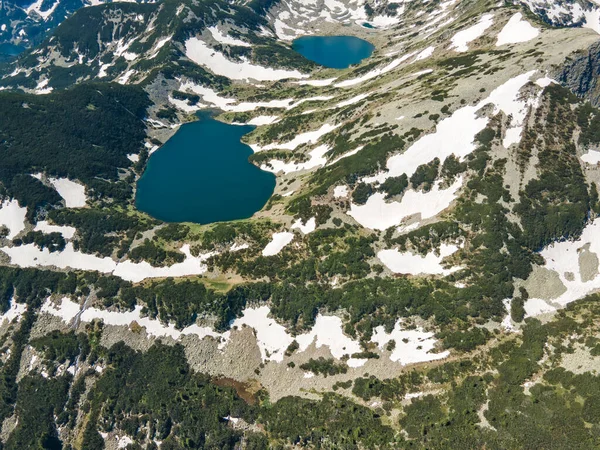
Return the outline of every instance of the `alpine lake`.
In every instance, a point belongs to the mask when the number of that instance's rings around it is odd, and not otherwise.
[[[151,155],[144,172],[137,185],[136,196],[136,208],[166,222],[192,222],[202,224],[248,218],[263,207],[272,195],[276,182],[274,174],[264,171],[250,163],[248,159],[253,150],[241,141],[242,136],[253,130],[254,126],[226,124],[215,119],[210,111],[202,111],[197,114],[198,120],[185,124],[158,150]],[[375,46],[364,40],[350,36],[304,36],[293,41],[292,48],[306,58],[328,68],[342,69],[358,63],[372,54]]]

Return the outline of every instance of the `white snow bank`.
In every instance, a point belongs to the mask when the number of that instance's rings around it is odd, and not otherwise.
[[[318,87],[322,87],[327,86],[334,82],[337,78],[331,78],[327,79],[307,80],[305,80],[294,82],[301,85],[306,85]]]
[[[348,214],[364,227],[376,230],[384,230],[392,226],[397,225],[405,218],[419,213],[422,220],[433,217],[449,207],[452,202],[457,196],[457,192],[461,188],[463,181],[460,176],[448,189],[441,189],[437,183],[428,193],[411,190],[406,191],[400,201],[386,202],[384,193],[376,193],[371,196],[364,205],[352,204]]]
[[[535,298],[529,298],[524,305],[525,313],[525,317],[532,317],[546,313],[556,311],[556,308],[545,301],[541,299]]]
[[[340,359],[345,355],[351,355],[362,351],[359,342],[353,340],[344,334],[342,320],[336,316],[324,316],[320,314],[316,318],[315,325],[309,333],[303,334],[296,337],[296,341],[298,342],[300,351],[305,351],[314,341],[317,348],[323,346],[327,346],[332,354],[336,359]],[[350,358],[346,363],[351,367],[359,367],[365,364],[366,359],[360,359]]]
[[[11,298],[9,308],[4,314],[0,315],[0,324],[4,323],[5,321],[9,323],[16,319],[18,322],[27,310],[27,305],[24,303],[17,303],[14,298]]]
[[[303,219],[298,219],[291,227],[291,229],[299,229],[304,235],[308,234],[312,232],[316,229],[316,221],[315,217],[313,217],[309,219],[303,225],[302,220]]]
[[[120,77],[119,77],[117,81],[119,84],[123,84],[123,85],[128,83],[130,79],[137,71],[133,69],[129,69]]]
[[[514,14],[500,32],[497,38],[496,46],[500,46],[510,44],[526,42],[533,39],[539,35],[539,30],[535,28],[527,21],[523,20],[522,13],[519,12]]]
[[[468,44],[478,38],[482,36],[485,31],[493,24],[493,14],[484,14],[476,24],[466,29],[459,31],[452,37],[449,49],[454,49],[458,52],[464,52],[468,51]]]
[[[287,245],[293,240],[295,234],[288,232],[277,232],[279,233],[274,233],[271,240],[262,251],[262,256],[272,256],[277,254]]]
[[[68,208],[72,208],[85,207],[87,199],[85,192],[85,186],[81,184],[66,178],[49,178],[49,181],[64,200]]]
[[[252,79],[260,81],[274,81],[289,78],[304,78],[309,77],[296,70],[275,69],[256,65],[244,59],[242,62],[235,62],[227,58],[221,53],[211,48],[204,42],[195,37],[191,37],[185,42],[186,52],[186,56],[191,60],[199,65],[204,66],[217,75],[224,76],[231,79],[240,80],[247,80]]]
[[[334,193],[333,191],[334,198],[347,198],[348,196],[348,186],[344,185],[339,185],[334,188]]]
[[[393,272],[413,275],[428,274],[432,274],[447,275],[460,269],[459,267],[445,268],[442,264],[442,260],[456,252],[459,247],[455,245],[442,243],[439,249],[439,256],[432,251],[423,256],[409,252],[400,252],[396,249],[388,249],[379,251],[377,255],[381,262]]]
[[[363,83],[380,76],[391,71],[400,65],[404,61],[414,54],[414,53],[408,55],[404,55],[403,57],[395,59],[387,65],[383,67],[372,70],[361,76],[356,78],[343,81],[335,84],[334,86],[340,88],[344,88],[354,86]]]
[[[330,161],[327,165],[329,166],[334,164],[343,159],[354,155],[364,148],[364,146],[358,146],[358,147],[341,155],[332,161]]]
[[[99,319],[103,320],[105,324],[110,325],[129,326],[134,321],[139,325],[146,328],[146,332],[151,336],[156,337],[170,337],[174,339],[178,339],[183,336],[192,334],[196,335],[201,339],[207,336],[218,337],[228,337],[229,333],[227,332],[222,335],[214,331],[208,327],[201,327],[195,324],[187,327],[182,330],[177,330],[173,324],[166,325],[160,322],[159,320],[141,316],[142,306],[136,305],[133,311],[126,311],[122,312],[105,310],[92,307],[86,309],[81,312],[81,308],[79,304],[72,301],[66,297],[63,297],[58,305],[48,299],[42,306],[41,311],[60,318],[66,323],[70,323],[75,317],[79,315],[82,322],[90,322],[95,319]]]
[[[418,54],[413,61],[414,62],[415,62],[426,59],[432,55],[435,49],[435,47],[434,46],[430,46],[425,49]]]
[[[265,146],[261,146],[257,144],[250,144],[250,146],[255,153],[266,150],[281,149],[294,150],[299,146],[305,144],[314,144],[323,136],[338,128],[341,124],[336,125],[328,124],[324,124],[317,130],[298,134],[295,138],[290,141],[283,143],[272,143]]]
[[[62,226],[50,224],[48,221],[38,221],[33,231],[40,231],[47,234],[55,232],[61,233],[65,239],[71,239],[74,235],[76,231],[76,228],[69,226]]]
[[[216,41],[222,44],[234,46],[251,47],[251,44],[248,43],[239,39],[234,38],[228,35],[221,32],[217,26],[207,27],[208,30]]]
[[[207,269],[204,261],[214,254],[211,253],[195,257],[191,255],[189,245],[185,244],[180,250],[187,256],[183,262],[164,267],[154,267],[144,260],[138,264],[128,260],[118,263],[109,257],[100,257],[75,250],[72,243],[68,243],[62,252],[51,252],[46,248],[41,250],[33,243],[16,247],[4,247],[0,249],[8,255],[11,263],[23,267],[36,267],[53,266],[63,269],[70,268],[76,270],[93,270],[105,273],[111,273],[131,282],[138,282],[148,278],[167,277],[172,276],[174,277],[203,274]]]
[[[581,160],[589,164],[590,164],[594,165],[599,163],[600,161],[600,151],[590,150],[589,151],[581,156]]]
[[[25,9],[26,14],[29,15],[34,12],[38,15],[46,22],[51,15],[61,2],[58,0],[53,3],[51,7],[43,11],[41,10],[43,3],[44,5],[44,0],[37,0]]]
[[[364,179],[365,182],[383,182],[389,177],[394,177],[405,174],[410,177],[420,165],[428,163],[436,157],[442,162],[452,153],[461,160],[475,149],[474,139],[476,134],[483,130],[489,121],[486,116],[478,117],[478,112],[485,106],[491,103],[494,107],[493,115],[502,111],[508,116],[512,116],[511,125],[521,127],[529,106],[535,103],[536,99],[523,99],[519,94],[522,87],[528,82],[535,72],[535,70],[517,76],[509,80],[492,91],[488,97],[482,100],[475,106],[468,105],[458,109],[449,117],[442,120],[437,124],[435,132],[421,137],[404,152],[390,157],[386,163],[388,171]]]
[[[256,337],[263,361],[268,360],[273,360],[279,362],[283,360],[285,350],[292,343],[293,339],[287,332],[287,330],[273,319],[268,317],[270,310],[267,306],[262,306],[254,309],[250,308],[245,309],[242,317],[235,320],[232,325],[240,328],[244,325],[254,328],[256,331]]]
[[[206,102],[209,105],[215,106],[225,111],[238,112],[245,112],[252,111],[258,108],[282,108],[288,110],[292,109],[308,101],[326,101],[332,99],[334,96],[317,96],[296,100],[291,98],[278,100],[271,100],[263,102],[239,102],[233,98],[222,97],[212,89],[207,87],[190,82],[185,82],[180,85],[179,90],[183,91],[190,90],[202,97],[202,101]],[[197,107],[190,107],[186,105],[191,110],[197,110],[208,105],[199,104]]]
[[[264,116],[258,116],[251,119],[248,123],[250,125],[258,126],[271,124],[275,123],[280,120],[278,116],[266,116],[262,115]]]
[[[185,244],[181,247],[181,251],[185,256],[184,262],[176,263],[170,266],[160,267],[155,267],[145,261],[137,263],[128,260],[118,263],[112,274],[133,282],[138,282],[148,278],[177,277],[201,274],[206,272],[207,268],[205,262],[208,258],[214,255],[214,253],[209,253],[195,257],[191,255],[189,244]]]
[[[561,296],[551,300],[554,304],[564,306],[593,292],[600,289],[600,277],[597,273],[590,281],[582,281],[579,259],[580,253],[583,247],[589,244],[589,251],[600,257],[600,220],[597,220],[585,227],[580,238],[575,241],[564,241],[551,244],[540,252],[546,262],[545,268],[557,272],[562,282],[567,289]],[[531,299],[526,302],[526,308],[542,307],[544,307],[541,300],[537,299],[528,305]],[[573,274],[572,278],[569,274]]]
[[[262,170],[271,172],[276,174],[280,172],[287,174],[304,170],[310,170],[317,167],[325,165],[326,161],[325,154],[331,149],[328,145],[324,144],[315,148],[309,153],[310,157],[309,161],[297,163],[280,161],[282,160],[271,159],[268,164],[262,164],[261,167]]]
[[[171,36],[167,36],[157,40],[153,48],[152,48],[150,52],[151,54],[149,58],[151,59],[156,57],[163,46],[172,39],[172,34]]]
[[[379,326],[374,329],[371,341],[377,344],[382,351],[391,340],[395,340],[395,347],[390,356],[390,360],[401,363],[403,365],[442,359],[449,356],[449,351],[437,353],[431,353],[435,346],[436,342],[433,333],[424,331],[420,328],[409,330],[402,329],[402,320],[400,319],[396,323],[390,334],[386,333],[383,326]]]
[[[367,98],[370,94],[371,93],[364,93],[355,96],[343,101],[336,104],[334,108],[340,108],[352,105],[358,103]]]
[[[17,200],[13,199],[14,200],[6,200],[0,204],[0,227],[5,226],[9,231],[7,237],[8,239],[12,239],[25,229],[25,220],[28,208],[20,207]]]

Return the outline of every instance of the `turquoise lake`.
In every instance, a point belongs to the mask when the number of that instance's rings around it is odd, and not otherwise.
[[[182,126],[160,149],[151,155],[146,168],[137,185],[136,207],[156,218],[168,222],[180,222],[187,221],[201,224],[247,218],[263,207],[273,193],[275,186],[275,176],[251,164],[247,158],[253,153],[250,147],[240,142],[241,137],[255,127],[230,125],[214,120],[208,112],[198,114],[199,120]]]
[[[351,36],[305,36],[294,40],[292,44],[293,49],[308,59],[321,65],[330,68],[343,69],[358,63],[371,55],[375,48],[371,43],[362,39]]]

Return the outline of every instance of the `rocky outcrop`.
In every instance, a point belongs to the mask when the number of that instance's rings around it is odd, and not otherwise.
[[[555,76],[555,79],[568,88],[579,97],[587,99],[595,106],[600,106],[600,88],[599,84],[600,74],[600,41],[590,46],[587,51],[579,53],[568,59]]]

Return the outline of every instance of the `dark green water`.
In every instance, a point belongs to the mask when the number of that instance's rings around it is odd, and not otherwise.
[[[7,62],[13,59],[25,50],[24,48],[10,43],[0,43],[0,62]]]
[[[358,63],[371,55],[375,48],[371,43],[362,39],[351,36],[305,36],[294,40],[292,44],[293,49],[300,53],[306,58],[323,66],[330,68],[342,69]]]
[[[199,120],[182,126],[160,149],[151,155],[144,173],[138,182],[136,197],[136,207],[156,218],[169,222],[179,222],[188,221],[202,224],[246,218],[262,208],[274,191],[275,177],[272,173],[264,172],[249,162],[248,158],[252,153],[250,147],[240,142],[241,137],[255,127],[230,125],[214,120],[207,112],[199,113]]]

